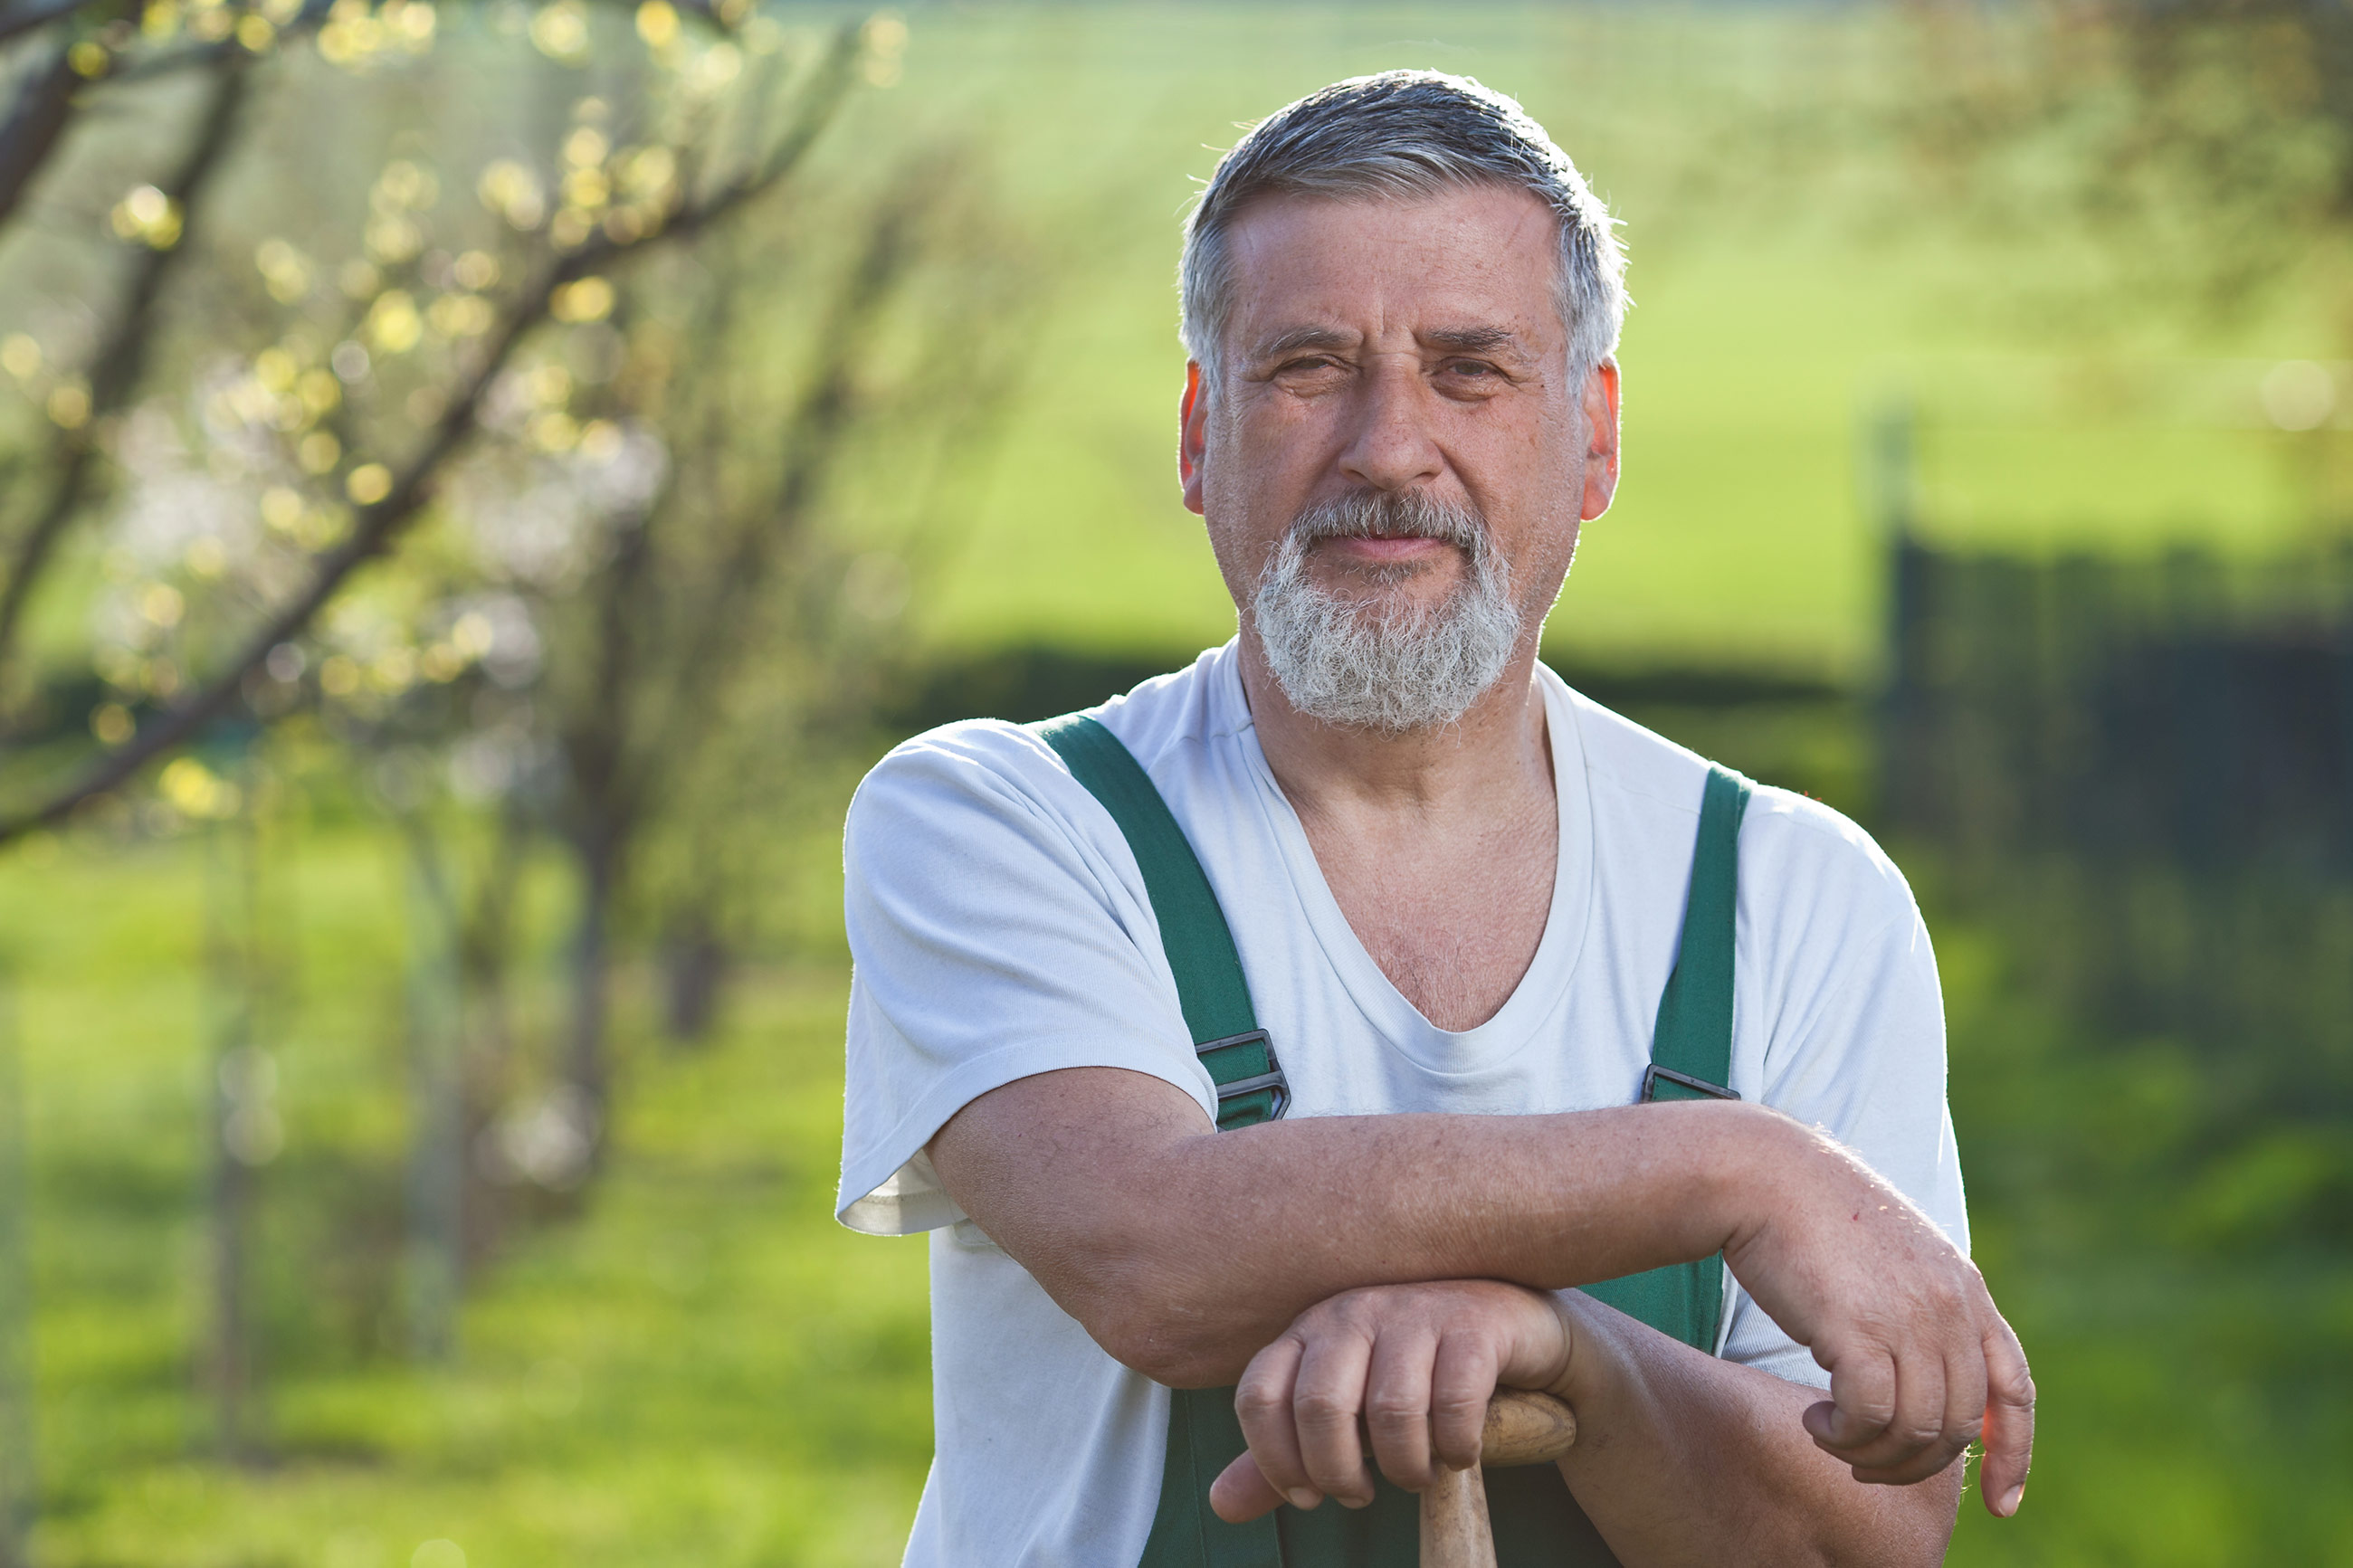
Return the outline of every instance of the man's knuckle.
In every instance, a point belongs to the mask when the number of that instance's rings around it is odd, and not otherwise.
[[[1356,1411],[1349,1404],[1333,1395],[1318,1393],[1299,1395],[1294,1403],[1294,1410],[1301,1424],[1320,1430],[1326,1429],[1355,1420]]]
[[[1246,1433],[1257,1433],[1268,1430],[1278,1425],[1286,1412],[1283,1406],[1266,1401],[1246,1401],[1238,1399],[1235,1407],[1238,1423]]]
[[[1319,1490],[1333,1496],[1351,1495],[1362,1484],[1363,1473],[1361,1466],[1352,1466],[1333,1456],[1318,1456],[1310,1459],[1307,1466],[1310,1479]]]
[[[1839,1414],[1851,1420],[1885,1426],[1895,1417],[1898,1410],[1893,1381],[1863,1384],[1854,1381],[1842,1387],[1834,1384],[1831,1394],[1831,1401]]]
[[[1289,1405],[1271,1385],[1245,1384],[1236,1394],[1236,1412],[1246,1422],[1276,1415]]]
[[[1904,1337],[1896,1319],[1904,1310],[1902,1302],[1896,1300],[1884,1307],[1873,1306],[1856,1311],[1848,1321],[1845,1333],[1840,1336],[1851,1353],[1868,1350],[1886,1352]]]
[[[1881,1448],[1910,1452],[1926,1441],[1932,1440],[1941,1430],[1941,1425],[1919,1417],[1895,1413],[1878,1423],[1873,1441]]]
[[[1430,1414],[1439,1419],[1458,1418],[1476,1412],[1483,1414],[1487,1401],[1484,1397],[1466,1394],[1441,1394],[1434,1397],[1430,1404]]]

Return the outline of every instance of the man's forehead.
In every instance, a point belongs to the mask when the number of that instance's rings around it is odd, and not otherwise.
[[[1430,196],[1334,198],[1287,195],[1263,198],[1239,215],[1228,236],[1233,313],[1229,321],[1247,353],[1348,345],[1369,331],[1410,332],[1425,344],[1467,352],[1549,348],[1562,334],[1553,297],[1558,265],[1558,219],[1548,206],[1525,190],[1483,184],[1452,188]]]

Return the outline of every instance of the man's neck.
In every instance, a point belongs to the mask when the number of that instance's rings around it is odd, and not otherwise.
[[[1558,818],[1544,698],[1534,679],[1534,639],[1461,721],[1441,729],[1394,735],[1323,723],[1292,707],[1247,629],[1241,647],[1243,681],[1261,749],[1298,816],[1335,902],[1374,962],[1430,1023],[1452,1031],[1476,1027],[1502,1009],[1531,965],[1548,921],[1557,866]]]
[[[1282,689],[1253,632],[1246,625],[1240,639],[1240,674],[1259,742],[1279,784],[1303,818],[1504,813],[1515,815],[1538,795],[1550,804],[1555,790],[1545,701],[1533,676],[1537,651],[1532,638],[1517,650],[1501,676],[1455,724],[1398,733],[1328,723],[1299,712]]]

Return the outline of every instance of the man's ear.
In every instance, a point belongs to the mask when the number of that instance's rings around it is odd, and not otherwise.
[[[1601,516],[1612,502],[1620,474],[1620,371],[1614,361],[1605,361],[1589,374],[1581,395],[1581,411],[1586,429],[1584,485],[1580,518],[1588,521]]]
[[[1203,482],[1203,463],[1206,446],[1207,394],[1203,371],[1198,362],[1188,360],[1181,401],[1178,460],[1183,501],[1187,510],[1197,514],[1204,514]]]

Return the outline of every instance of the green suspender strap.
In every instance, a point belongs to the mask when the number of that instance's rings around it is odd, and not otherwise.
[[[1255,1016],[1229,930],[1189,844],[1139,763],[1099,722],[1073,714],[1034,728],[1115,820],[1135,855],[1159,924],[1188,1030],[1219,1091],[1219,1130],[1229,1131],[1281,1116],[1290,1099],[1282,1070]],[[1210,1482],[1245,1447],[1229,1389],[1172,1390],[1166,1459],[1155,1520],[1138,1568],[1414,1568],[1419,1559],[1417,1500],[1382,1480],[1373,1506],[1354,1511],[1328,1504],[1305,1514],[1286,1506],[1245,1526],[1219,1521],[1207,1502]],[[1737,774],[1714,768],[1707,782],[1678,958],[1661,1005],[1643,1099],[1734,1098],[1728,1088],[1738,827],[1750,788]],[[1485,1477],[1500,1568],[1615,1568],[1616,1560],[1570,1494],[1555,1466],[1495,1470]],[[1724,1265],[1719,1257],[1590,1286],[1589,1293],[1702,1351],[1713,1352],[1721,1311]]]
[[[1751,790],[1747,780],[1722,767],[1712,767],[1706,781],[1678,955],[1662,998],[1641,1100],[1738,1099],[1729,1086],[1737,891],[1737,837]],[[1724,1265],[1720,1256],[1587,1286],[1587,1293],[1700,1350],[1715,1353],[1724,1299]]]
[[[1218,1129],[1230,1131],[1276,1118],[1288,1107],[1288,1089],[1266,1033],[1259,1028],[1231,932],[1189,843],[1139,763],[1110,731],[1093,719],[1070,714],[1034,728],[1107,810],[1134,852],[1157,920],[1188,1031],[1218,1091]],[[1218,1474],[1246,1447],[1229,1388],[1172,1389],[1163,1477],[1154,1522],[1139,1568],[1283,1568],[1284,1560],[1273,1515],[1237,1526],[1219,1519],[1208,1507],[1208,1491]]]
[[[1039,725],[1038,731],[1115,820],[1137,858],[1176,984],[1183,1016],[1203,1065],[1218,1089],[1218,1126],[1221,1131],[1280,1117],[1288,1103],[1288,1089],[1265,1032],[1258,1028],[1249,990],[1228,924],[1187,839],[1139,763],[1108,730],[1092,719],[1071,714]]]

